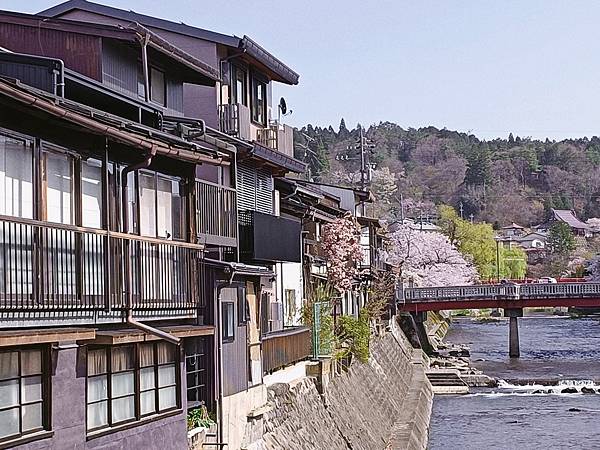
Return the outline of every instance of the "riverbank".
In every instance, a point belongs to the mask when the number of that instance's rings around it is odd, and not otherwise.
[[[373,339],[369,361],[364,364],[357,362],[324,383],[316,378],[303,378],[291,383],[279,383],[268,387],[268,405],[255,417],[249,418],[243,448],[250,450],[277,450],[368,449],[426,449],[433,398],[431,386],[425,375],[427,359],[420,349],[414,349],[398,326],[393,325],[391,331]]]

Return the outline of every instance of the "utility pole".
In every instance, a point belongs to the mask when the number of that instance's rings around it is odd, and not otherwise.
[[[346,150],[350,151],[355,150],[360,150],[360,190],[366,191],[371,180],[370,173],[372,167],[368,159],[367,149],[372,152],[375,147],[375,144],[371,142],[365,137],[362,125],[359,125],[359,141],[352,145],[347,146]],[[341,161],[357,160],[357,157],[353,157],[348,153],[336,155],[336,160]],[[366,215],[366,206],[365,202],[362,202],[362,211],[363,215]]]
[[[460,213],[460,218],[463,219],[463,204],[461,201],[459,205]]]
[[[361,124],[360,129],[360,136],[359,147],[360,151],[361,169],[361,190],[365,191],[367,182],[366,164],[364,147],[364,143],[363,128]]]

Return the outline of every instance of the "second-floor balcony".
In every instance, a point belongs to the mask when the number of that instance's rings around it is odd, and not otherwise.
[[[200,180],[196,180],[196,196],[197,232],[201,243],[233,247],[237,247],[238,224],[237,217],[237,194],[235,189],[206,181]]]
[[[170,315],[169,311],[186,311],[193,314],[198,306],[198,294],[195,284],[195,261],[200,257],[203,247],[199,245],[138,236],[108,231],[6,216],[0,216],[0,313],[43,313],[45,319],[65,316],[61,312],[101,311],[105,321],[122,321],[122,313],[130,308],[136,316],[155,317]]]
[[[301,225],[298,221],[250,210],[239,211],[240,235],[240,256],[247,262],[301,262],[300,254],[301,246]]]
[[[263,146],[280,152],[288,156],[293,157],[293,128],[277,121],[271,121],[267,127],[261,126],[251,121],[250,109],[246,106],[242,104],[226,104],[219,107],[219,114],[221,131],[228,134],[250,142],[255,141]]]

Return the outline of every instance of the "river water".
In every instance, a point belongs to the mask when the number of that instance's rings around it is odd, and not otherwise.
[[[429,450],[530,449],[600,449],[600,394],[575,393],[571,394],[559,393],[564,387],[573,386],[580,391],[583,386],[600,390],[600,321],[596,318],[575,319],[548,317],[527,317],[519,320],[521,358],[512,360],[508,356],[508,322],[477,323],[467,319],[454,320],[446,342],[468,344],[471,350],[471,363],[488,375],[505,380],[498,388],[471,388],[471,393],[463,396],[435,396],[430,431]],[[537,384],[535,380],[554,380],[560,384],[552,388]]]

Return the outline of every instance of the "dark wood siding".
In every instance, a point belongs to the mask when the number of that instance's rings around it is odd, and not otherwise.
[[[183,114],[183,84],[181,81],[177,81],[171,78],[168,73],[166,79],[167,109],[170,111]]]
[[[104,39],[102,45],[102,82],[108,87],[117,91],[133,97],[137,97],[138,79],[138,52],[133,48],[111,41]]]
[[[236,306],[234,307],[235,333],[233,342],[224,342],[222,350],[223,370],[223,395],[228,396],[248,389],[248,375],[249,371],[248,364],[247,329],[246,324],[239,324],[238,310],[237,306],[238,302],[237,296],[239,291],[234,287],[229,288],[223,288],[220,292],[220,301],[233,301]]]
[[[0,75],[11,78],[17,79],[30,86],[53,93],[55,86],[53,76],[48,65],[38,65],[5,61],[0,61]]]
[[[18,24],[3,23],[0,27],[0,46],[7,48],[15,52],[25,53],[62,59],[67,67],[102,82],[101,69],[101,37],[41,28],[36,28]]]

